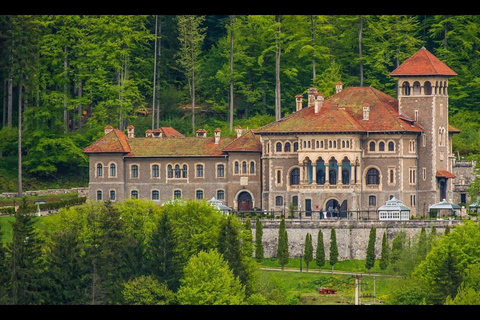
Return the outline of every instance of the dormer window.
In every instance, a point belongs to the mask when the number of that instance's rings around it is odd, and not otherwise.
[[[369,120],[369,118],[370,106],[368,104],[364,104],[363,107],[363,120]]]

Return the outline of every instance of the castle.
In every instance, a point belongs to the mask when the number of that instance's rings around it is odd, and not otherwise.
[[[305,103],[301,94],[295,97],[296,112],[255,130],[244,130],[237,126],[237,137],[222,137],[219,129],[215,130],[213,138],[204,129],[197,130],[195,137],[186,137],[171,127],[148,130],[140,137],[136,135],[134,126],[129,126],[126,133],[110,126],[105,127],[105,135],[83,150],[89,157],[89,199],[120,201],[127,198],[146,198],[161,204],[176,198],[201,199],[216,199],[235,210],[245,211],[254,209],[287,213],[292,203],[306,217],[314,215],[318,211],[333,210],[338,216],[346,216],[349,212],[361,210],[375,210],[394,196],[411,209],[411,216],[426,216],[429,206],[444,199],[467,202],[465,178],[468,174],[462,173],[462,181],[455,181],[454,169],[458,167],[452,151],[452,136],[460,131],[448,123],[448,79],[457,74],[423,47],[390,74],[397,79],[397,99],[372,87],[344,87],[340,81],[336,85],[336,93],[327,99],[314,88],[309,88]]]

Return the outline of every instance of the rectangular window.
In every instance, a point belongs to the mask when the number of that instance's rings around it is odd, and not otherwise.
[[[199,164],[197,165],[196,166],[196,174],[197,178],[199,178],[203,177],[203,165]]]
[[[220,200],[224,200],[225,198],[225,191],[223,190],[217,190],[217,199]]]
[[[415,185],[416,183],[416,169],[415,167],[411,167],[410,169],[409,167],[409,182],[411,185]]]
[[[157,178],[159,177],[159,165],[153,165],[152,168],[152,177]]]
[[[414,207],[416,204],[416,195],[410,195],[410,206]]]
[[[282,206],[283,204],[283,197],[281,196],[277,196],[275,200],[275,205],[278,206]]]
[[[136,190],[132,190],[131,193],[131,198],[134,199],[138,199],[138,191]]]
[[[102,200],[102,192],[103,191],[99,190],[97,192],[97,200],[100,201]]]
[[[203,199],[203,190],[197,190],[196,193],[196,199],[199,200]]]
[[[424,166],[422,169],[422,177],[425,182],[426,179],[426,169]]]
[[[98,164],[97,167],[97,177],[99,177],[103,176],[103,166],[102,164]]]
[[[110,163],[110,175],[111,177],[115,177],[116,175],[116,165],[112,163],[111,165]]]
[[[159,191],[157,190],[153,190],[152,193],[152,200],[157,201],[159,200]]]
[[[111,201],[115,201],[116,199],[116,194],[115,190],[110,190],[110,199]]]
[[[175,190],[174,193],[174,199],[179,199],[182,197],[182,193],[181,190]]]
[[[131,168],[131,177],[134,178],[138,178],[138,165],[132,165]]]
[[[223,178],[224,176],[224,165],[222,164],[218,164],[217,167],[217,177],[219,178]]]
[[[370,197],[369,195],[369,206],[376,206],[376,196],[371,195]]]

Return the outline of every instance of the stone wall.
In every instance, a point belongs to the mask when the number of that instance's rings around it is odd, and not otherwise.
[[[375,249],[377,258],[381,258],[382,240],[384,232],[386,232],[390,248],[393,240],[398,233],[405,231],[408,237],[412,239],[420,233],[423,226],[427,232],[428,236],[434,225],[437,233],[443,234],[447,225],[451,230],[457,225],[461,224],[461,220],[420,220],[398,221],[368,221],[346,220],[329,220],[305,221],[297,220],[286,220],[290,257],[298,258],[303,255],[305,239],[307,233],[312,234],[312,239],[315,258],[315,250],[317,246],[318,232],[322,229],[325,251],[326,260],[329,260],[331,228],[335,229],[339,255],[339,260],[365,260],[371,227],[376,226],[376,238]],[[262,220],[263,234],[262,240],[264,247],[264,254],[265,258],[275,257],[278,243],[278,231],[280,220]],[[252,221],[252,227],[253,237],[255,240],[255,221]]]
[[[80,197],[87,196],[88,194],[88,188],[72,188],[70,189],[49,189],[43,190],[27,191],[23,192],[24,197],[25,196],[37,196],[54,195],[70,193],[77,192],[78,196]],[[14,192],[5,192],[7,193],[2,193],[0,194],[0,198],[18,197],[18,193]]]

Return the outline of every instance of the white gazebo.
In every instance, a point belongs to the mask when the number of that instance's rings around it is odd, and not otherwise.
[[[434,204],[430,206],[429,207],[429,212],[432,210],[438,210],[438,213],[437,218],[441,218],[443,212],[443,217],[447,216],[452,217],[450,216],[455,216],[460,212],[461,208],[460,206],[454,203],[448,202],[444,198],[443,201]]]
[[[379,220],[410,220],[410,208],[403,204],[401,200],[400,200],[393,197],[385,202],[387,203],[381,206],[377,209]]]

